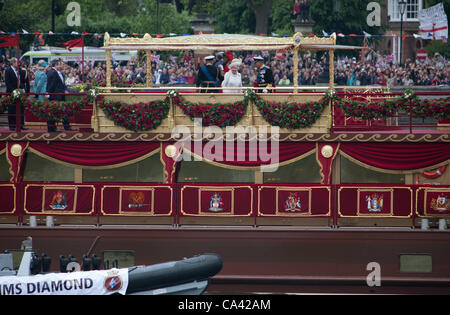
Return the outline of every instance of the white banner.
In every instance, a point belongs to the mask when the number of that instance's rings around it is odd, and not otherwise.
[[[109,269],[111,270],[88,271],[84,271],[68,273],[60,273],[42,274],[31,276],[25,276],[21,277],[15,276],[10,276],[0,277],[0,295],[108,295],[116,293],[125,294],[128,284],[128,269]]]
[[[440,40],[444,38],[447,39],[448,37],[448,23],[447,16],[444,9],[443,3],[442,2],[438,4],[427,9],[420,10],[419,13],[420,31],[422,39]]]

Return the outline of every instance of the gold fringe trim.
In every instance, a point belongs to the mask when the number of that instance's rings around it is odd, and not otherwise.
[[[29,151],[47,160],[70,167],[86,169],[92,169],[96,170],[107,169],[111,169],[130,165],[141,161],[153,155],[161,150],[160,146],[159,148],[156,149],[138,158],[126,162],[105,166],[87,166],[75,164],[64,162],[54,158],[48,156],[32,148],[28,148]]]
[[[397,174],[409,174],[420,173],[427,170],[438,168],[441,166],[446,165],[450,162],[450,159],[444,162],[442,162],[438,164],[432,165],[425,168],[409,170],[394,170],[384,169],[372,166],[369,165],[361,162],[340,150],[340,154],[354,163],[360,166],[370,170],[384,173]]]

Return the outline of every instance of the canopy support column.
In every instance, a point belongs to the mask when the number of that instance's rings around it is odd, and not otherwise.
[[[333,90],[334,88],[334,49],[330,49],[329,52],[329,86],[330,90]],[[336,45],[336,33],[332,33],[331,37],[333,41],[333,45]]]
[[[147,87],[151,87],[152,80],[151,65],[151,50],[146,50],[146,54],[147,66],[146,71],[147,81],[146,85]]]
[[[107,87],[111,87],[111,50],[106,50],[106,85]]]
[[[294,93],[298,93],[298,66],[299,62],[298,55],[298,47],[295,47],[294,50],[294,70],[293,79]]]

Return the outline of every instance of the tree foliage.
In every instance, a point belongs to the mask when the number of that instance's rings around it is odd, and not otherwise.
[[[158,31],[166,33],[183,33],[191,31],[187,12],[178,13],[175,7],[167,3],[159,3],[157,11],[157,0],[77,0],[81,8],[81,26],[77,27],[68,26],[66,20],[69,13],[66,9],[69,0],[55,0],[55,32],[66,32],[79,31],[120,33],[147,33],[154,34]],[[51,31],[51,1],[43,0],[26,1],[22,0],[7,0],[0,12],[0,30],[10,32],[24,29],[33,32],[40,29],[46,32]]]

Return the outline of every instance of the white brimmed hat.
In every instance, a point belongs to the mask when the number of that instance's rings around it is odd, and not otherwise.
[[[233,59],[233,60],[229,65],[228,67],[231,69],[231,67],[237,66],[235,67],[240,67],[242,62],[241,61],[240,59]]]
[[[216,57],[212,55],[208,56],[207,56],[203,59],[208,60],[212,60]]]
[[[259,56],[255,56],[252,58],[256,61],[262,61],[265,59],[263,57]]]

